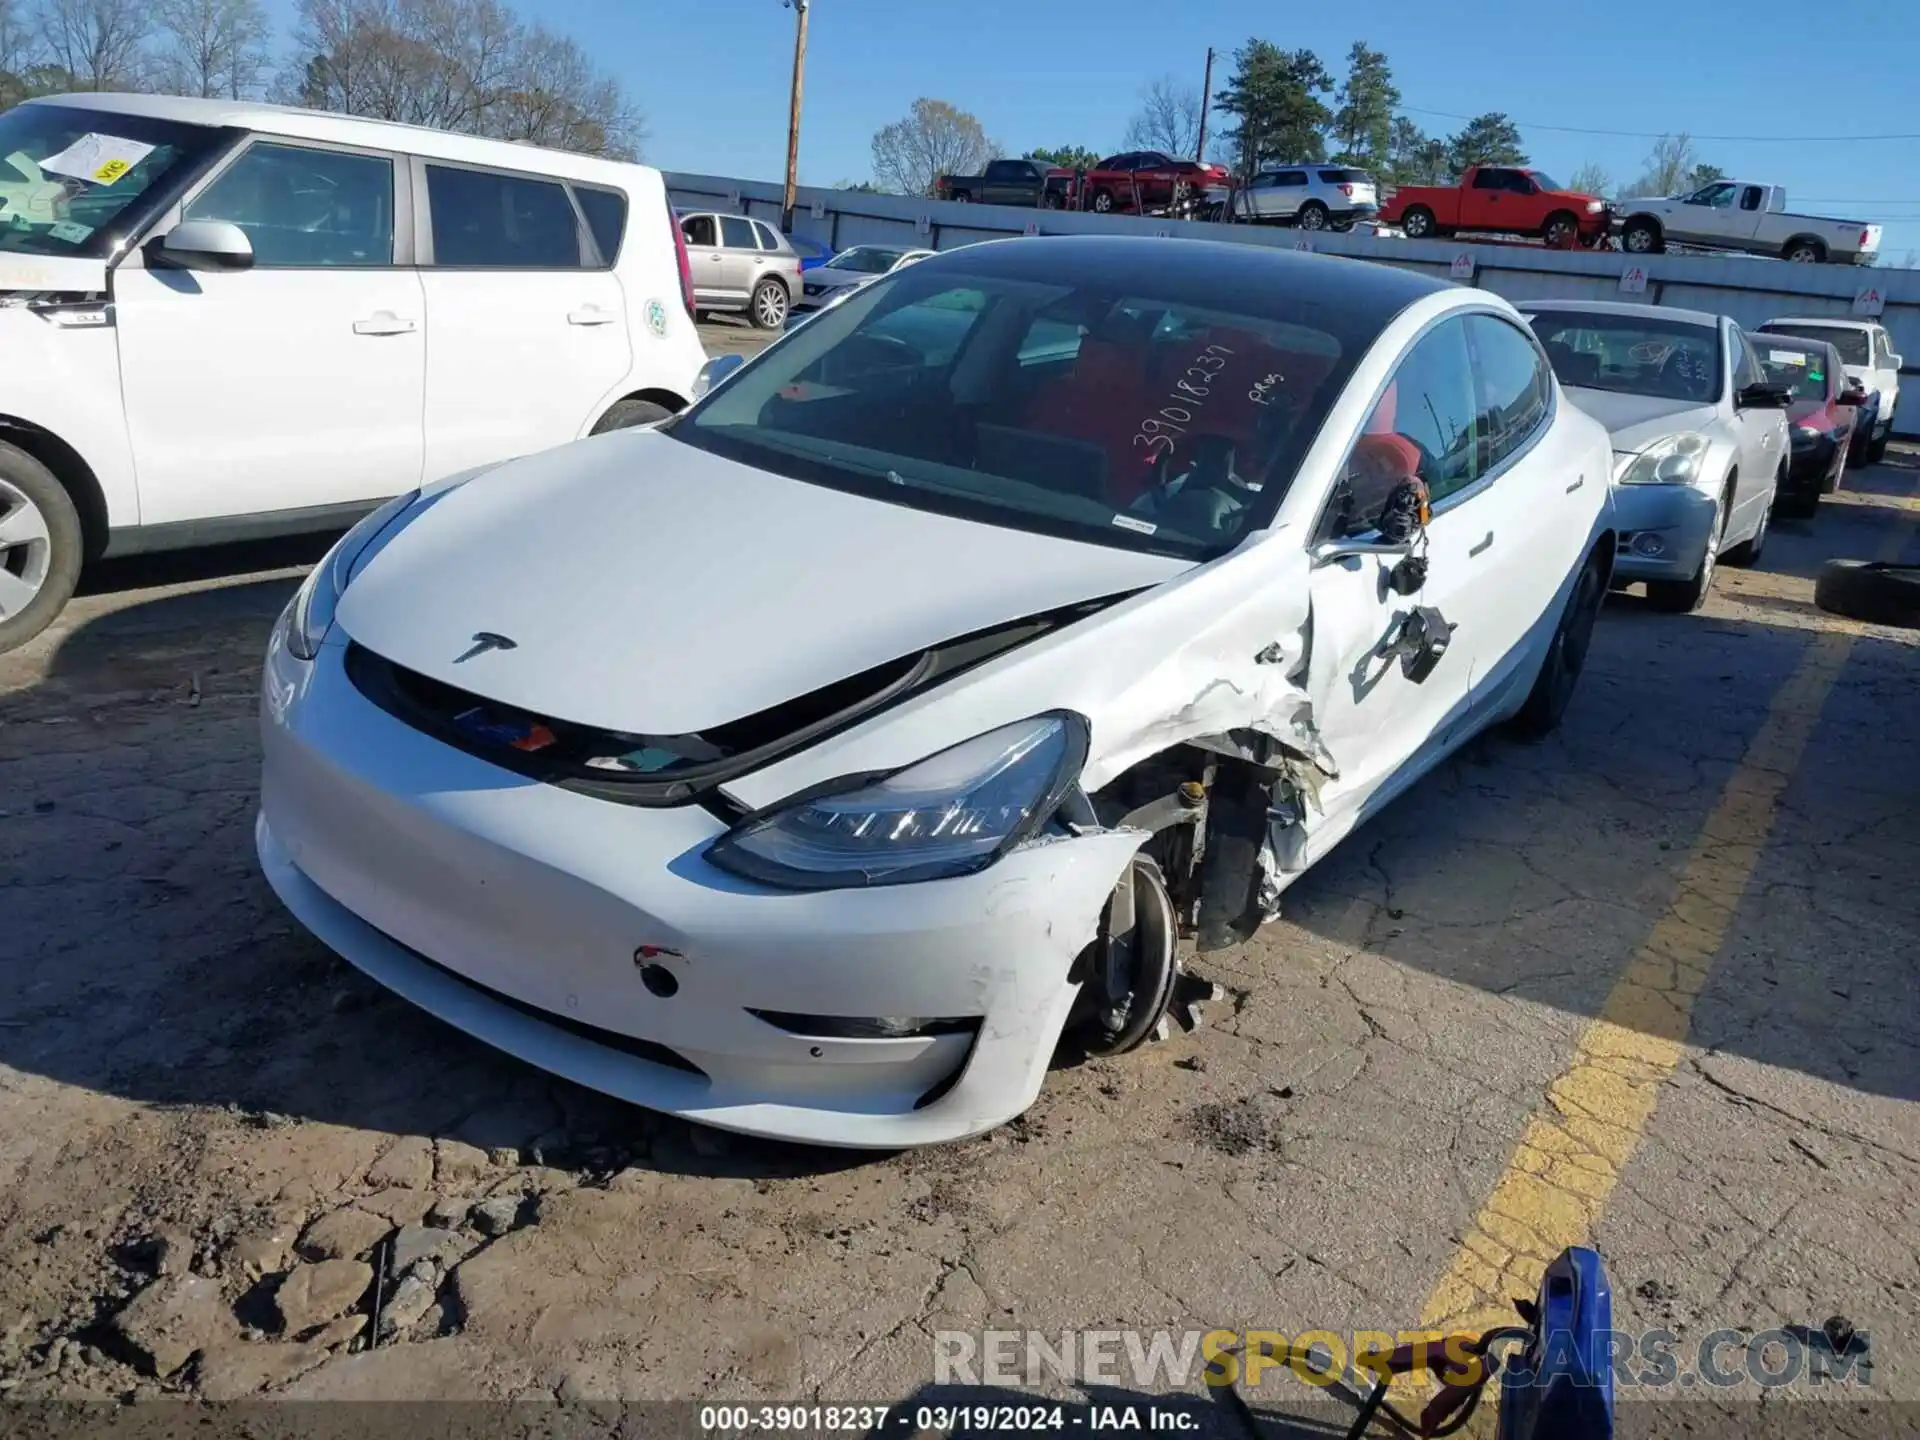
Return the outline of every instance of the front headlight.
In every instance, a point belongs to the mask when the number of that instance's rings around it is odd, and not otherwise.
[[[332,624],[337,606],[356,562],[370,543],[421,497],[417,489],[390,500],[357,522],[310,572],[288,609],[287,648],[300,660],[312,661]]]
[[[1586,209],[1589,214],[1596,214],[1601,212],[1604,208],[1604,202],[1596,200],[1587,202]]]
[[[987,867],[1015,846],[1032,837],[1049,820],[1077,778],[1087,752],[1087,726],[1079,716],[1060,711],[1002,727],[881,778],[860,777],[744,821],[708,849],[711,863],[736,874],[781,888],[817,890],[910,883],[969,874]]]
[[[1637,454],[1621,456],[1615,483],[1630,484],[1691,484],[1699,479],[1701,465],[1709,445],[1707,436],[1690,432],[1661,438]]]

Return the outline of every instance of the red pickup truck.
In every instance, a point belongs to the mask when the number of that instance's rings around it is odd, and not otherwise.
[[[1382,205],[1377,219],[1400,226],[1409,238],[1440,238],[1460,230],[1536,236],[1557,249],[1594,245],[1609,235],[1611,220],[1607,205],[1598,197],[1565,189],[1541,170],[1502,166],[1473,166],[1464,171],[1457,186],[1404,186],[1391,193]]]

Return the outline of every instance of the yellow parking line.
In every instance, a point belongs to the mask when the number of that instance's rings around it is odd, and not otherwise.
[[[1853,645],[1852,627],[1819,634],[1770,706],[1764,721],[1711,812],[1685,865],[1673,900],[1578,1042],[1571,1065],[1552,1082],[1508,1164],[1422,1311],[1421,1328],[1477,1331],[1513,1321],[1512,1298],[1533,1296],[1547,1264],[1567,1246],[1585,1242],[1654,1112],[1660,1087],[1680,1062],[1693,1010],[1765,846],[1780,801]],[[1904,516],[1882,546],[1882,560],[1898,559],[1914,527]]]

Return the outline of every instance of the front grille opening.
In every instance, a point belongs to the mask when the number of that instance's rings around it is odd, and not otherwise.
[[[747,1008],[750,1014],[791,1034],[805,1038],[826,1039],[899,1039],[973,1033],[979,1028],[980,1017],[859,1017],[816,1015]]]
[[[656,803],[679,803],[770,757],[766,752],[809,738],[845,722],[916,679],[929,663],[922,653],[873,668],[758,713],[693,734],[654,736],[608,730],[522,710],[459,688],[387,660],[356,642],[348,646],[347,675],[364,696],[402,721],[464,751],[536,780],[599,791],[604,787],[651,791]]]
[[[409,669],[350,641],[344,662],[348,677],[364,697],[402,722],[456,748],[531,779],[602,798],[642,806],[673,806],[699,801],[732,823],[718,786],[845,728],[912,693],[954,677],[1005,652],[1128,598],[1125,592],[994,626],[874,667],[749,716],[686,735],[651,736],[607,730],[517,709]]]
[[[663,1067],[709,1079],[708,1074],[693,1062],[665,1045],[584,1023],[482,985],[389,937],[385,937],[415,959],[473,992],[524,1015],[593,1043]]]

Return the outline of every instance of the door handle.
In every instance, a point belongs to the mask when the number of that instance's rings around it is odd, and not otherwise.
[[[381,311],[368,318],[354,322],[352,327],[355,334],[373,336],[386,336],[413,333],[416,328],[416,322],[410,318],[399,317],[390,312]]]
[[[1581,476],[1566,487],[1565,493],[1572,494],[1584,486],[1584,476]]]
[[[589,305],[567,313],[568,324],[579,326],[595,326],[613,323],[617,317],[595,305]]]
[[[1490,548],[1494,541],[1494,534],[1490,530],[1482,541],[1470,548],[1469,557],[1476,557]]]

